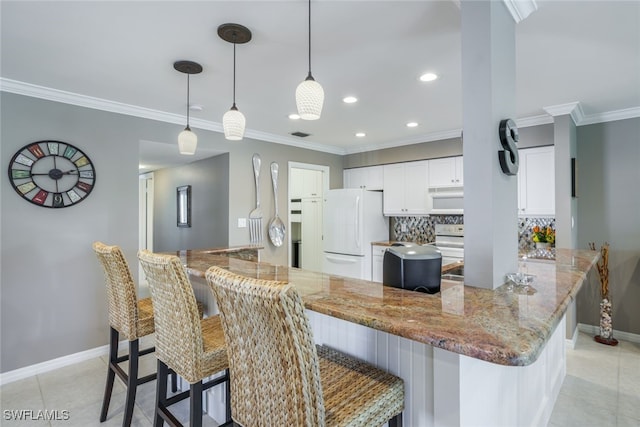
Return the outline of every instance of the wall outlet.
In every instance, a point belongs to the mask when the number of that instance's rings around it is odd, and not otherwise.
[[[408,228],[406,224],[404,223],[402,223],[401,226],[401,232],[408,232]]]
[[[246,228],[247,226],[246,218],[238,218],[238,228]]]

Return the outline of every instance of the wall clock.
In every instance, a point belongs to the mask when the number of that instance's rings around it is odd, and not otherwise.
[[[74,205],[85,199],[94,188],[96,177],[94,166],[88,156],[75,146],[64,142],[45,140],[31,143],[18,150],[10,162],[8,172],[10,181],[13,187],[19,195],[28,201],[39,206],[51,208],[62,208]]]

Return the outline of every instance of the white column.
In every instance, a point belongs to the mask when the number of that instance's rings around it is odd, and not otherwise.
[[[545,107],[545,111],[554,117],[554,143],[555,185],[555,199],[556,241],[556,247],[577,249],[577,199],[572,197],[571,188],[572,181],[571,160],[577,158],[577,133],[576,124],[584,117],[579,101],[567,104]]]
[[[501,119],[515,119],[515,23],[509,11],[503,2],[479,0],[463,0],[461,4],[462,30],[463,143],[465,191],[464,211],[465,233],[465,285],[494,289],[505,282],[505,274],[517,270],[517,177],[503,174],[497,153],[502,150],[498,130]]]

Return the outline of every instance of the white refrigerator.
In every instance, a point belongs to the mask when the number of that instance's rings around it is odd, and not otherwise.
[[[371,280],[372,274],[372,259],[371,242],[389,240],[389,232],[388,219],[383,214],[383,205],[382,192],[370,191],[362,189],[335,189],[328,191],[325,197],[323,220],[323,261],[322,268],[325,273],[360,279]]]

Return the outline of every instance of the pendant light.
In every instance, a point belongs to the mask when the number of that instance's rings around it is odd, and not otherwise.
[[[190,74],[197,74],[202,72],[202,67],[200,64],[190,61],[178,61],[174,63],[174,69],[180,72],[187,74],[187,124],[185,129],[179,134],[178,139],[179,150],[182,155],[194,155],[197,147],[197,135],[191,131],[189,124],[190,94]]]
[[[309,69],[307,78],[296,87],[296,102],[299,115],[301,119],[308,120],[316,120],[320,118],[324,99],[324,92],[322,86],[314,80],[311,71],[311,0],[308,0],[308,24],[309,30],[308,39]]]
[[[224,40],[233,44],[233,103],[231,108],[223,115],[223,127],[226,140],[242,140],[245,129],[245,116],[237,109],[236,102],[236,44],[243,44],[251,41],[251,31],[247,28],[238,24],[229,23],[218,26],[218,36]]]

